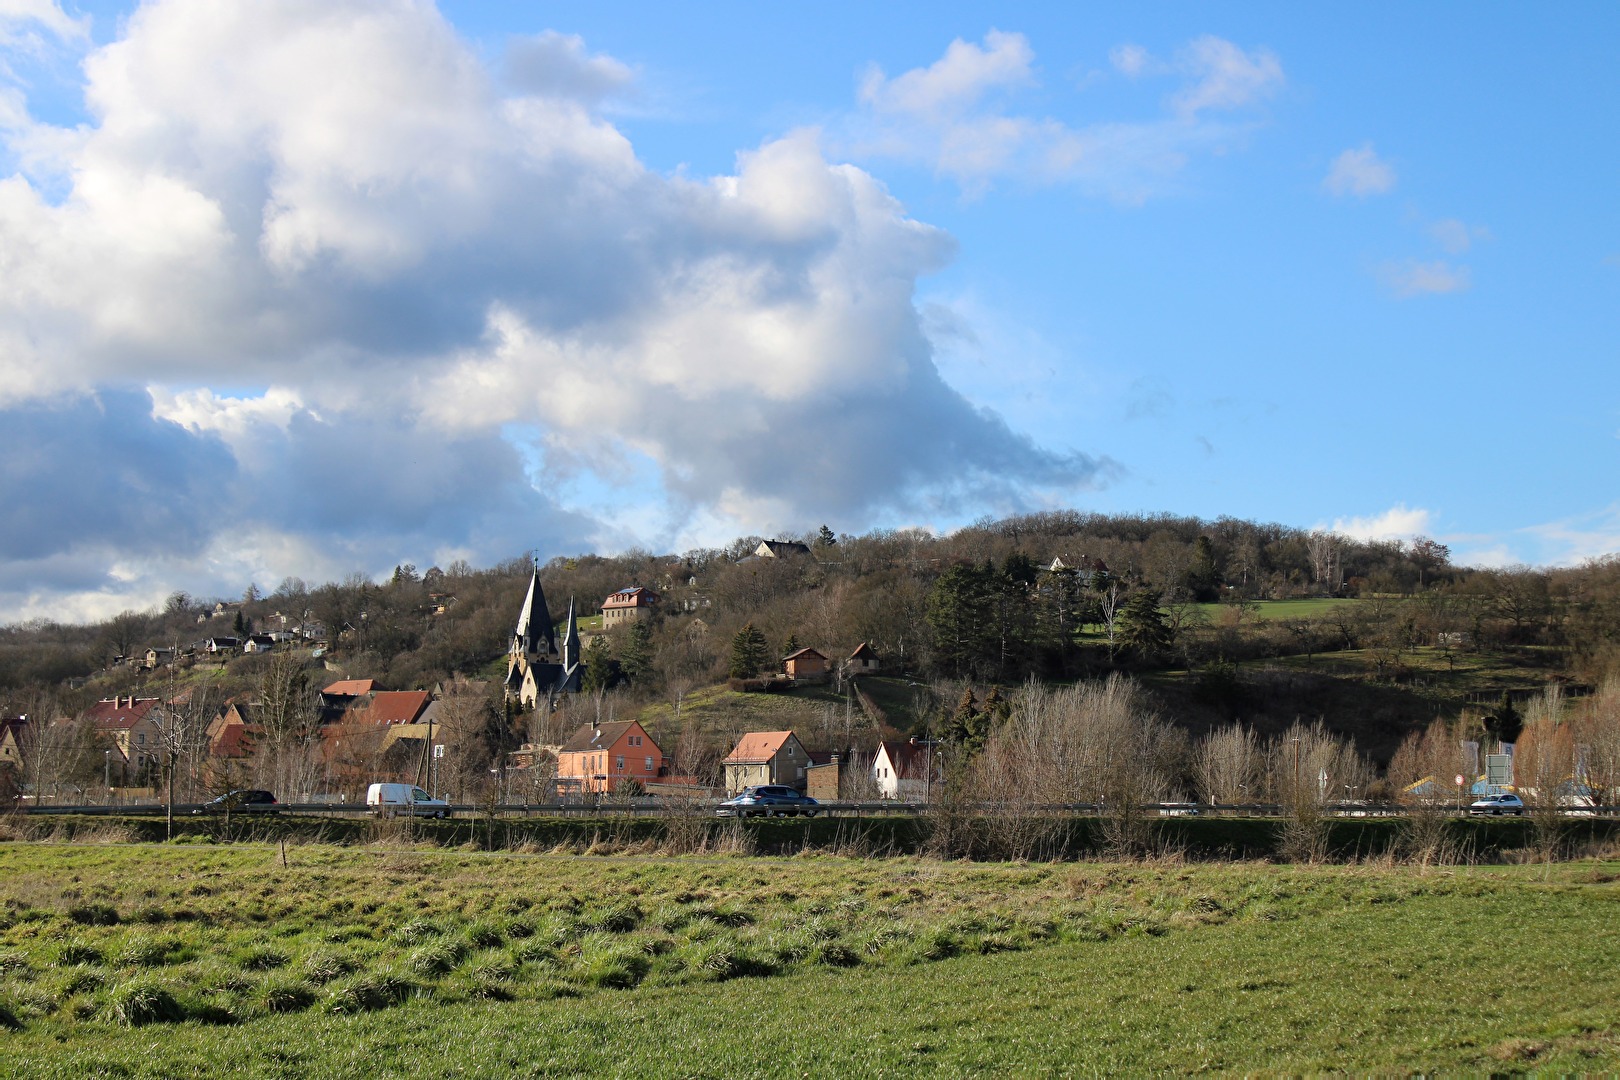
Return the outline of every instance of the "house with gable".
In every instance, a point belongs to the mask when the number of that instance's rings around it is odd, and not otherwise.
[[[845,673],[852,676],[875,675],[880,671],[880,661],[878,655],[869,643],[863,642],[850,655],[845,662],[844,667]]]
[[[667,773],[661,750],[637,721],[582,725],[556,752],[556,776],[560,790],[584,794],[612,794],[628,781],[634,780],[643,785]]]
[[[799,556],[807,556],[811,554],[810,549],[806,544],[790,541],[773,540],[763,540],[754,550],[753,555],[760,558],[785,558]]]
[[[790,786],[804,792],[811,758],[793,731],[755,732],[744,734],[723,762],[727,795],[734,795],[748,787],[766,784]]]
[[[112,764],[120,766],[125,779],[157,766],[161,756],[161,698],[119,697],[104,699],[91,706],[84,714],[92,724],[98,741],[115,752]]]
[[[872,762],[872,778],[881,798],[908,801],[926,801],[931,793],[933,775],[938,768],[932,745],[924,741],[913,738],[905,742],[889,741],[881,742]]]
[[[618,590],[604,600],[601,610],[603,628],[608,629],[650,617],[653,607],[660,602],[660,595],[639,585]]]
[[[829,662],[827,657],[814,648],[807,647],[798,650],[783,659],[784,669],[789,678],[798,683],[817,683],[826,681],[829,673]]]

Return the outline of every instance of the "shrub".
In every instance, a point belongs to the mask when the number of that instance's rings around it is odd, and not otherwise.
[[[386,1008],[405,999],[413,987],[409,982],[397,976],[386,974],[367,974],[357,976],[334,985],[329,990],[321,1005],[323,1011],[338,1014],[350,1014]]]
[[[315,1000],[315,994],[308,986],[301,982],[289,980],[276,980],[265,985],[260,992],[260,999],[266,1011],[273,1013],[287,1013],[301,1011],[309,1007]]]
[[[641,909],[633,903],[618,903],[596,912],[583,915],[580,920],[581,925],[587,929],[604,931],[610,933],[627,933],[637,928],[643,917]]]
[[[104,976],[100,971],[86,967],[78,967],[67,975],[60,984],[60,993],[64,999],[80,993],[87,993],[101,989],[105,982]]]
[[[408,963],[410,970],[419,975],[435,976],[447,973],[459,965],[464,955],[458,943],[435,943],[418,948],[410,957]]]
[[[138,967],[153,967],[163,965],[170,946],[162,940],[144,937],[133,937],[128,939],[119,955],[119,962],[124,965]]]
[[[579,974],[582,981],[591,986],[610,988],[630,988],[641,982],[650,968],[650,960],[639,951],[626,948],[617,948],[588,954],[580,960]]]
[[[120,920],[116,909],[107,904],[89,904],[72,907],[67,914],[70,920],[80,925],[97,926],[109,926],[118,924]]]
[[[307,957],[302,965],[305,976],[318,985],[323,985],[351,973],[357,969],[357,964],[349,957],[328,952],[317,952]]]
[[[395,939],[405,944],[415,944],[442,935],[443,931],[437,924],[425,919],[416,919],[402,925],[394,934]]]
[[[267,971],[284,967],[289,961],[289,957],[281,951],[267,947],[254,947],[246,950],[238,957],[238,965],[244,969],[251,971]]]
[[[117,1021],[131,1027],[163,1022],[177,1022],[184,1019],[184,1011],[171,994],[160,985],[145,980],[126,984],[115,991],[112,998],[113,1015]]]
[[[90,946],[82,941],[69,941],[57,953],[57,967],[74,967],[80,963],[102,963],[102,952],[95,946]]]
[[[465,935],[468,942],[473,946],[479,948],[492,948],[504,944],[505,936],[500,928],[488,923],[480,922],[472,924],[468,927]]]

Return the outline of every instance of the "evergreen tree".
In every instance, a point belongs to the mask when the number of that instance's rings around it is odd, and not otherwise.
[[[769,662],[769,648],[764,634],[749,621],[732,638],[729,674],[734,678],[752,678],[761,672]]]
[[[586,647],[584,653],[585,668],[581,682],[583,692],[588,695],[610,688],[616,680],[615,667],[608,642],[604,636],[598,635]]]
[[[987,734],[1010,717],[1011,709],[1011,703],[1002,696],[999,686],[992,686],[983,705],[982,712],[987,721],[986,728]]]
[[[640,684],[651,674],[654,655],[651,626],[646,618],[633,620],[619,648],[619,667],[623,675],[633,684]]]
[[[782,653],[784,657],[789,656],[796,652],[800,647],[795,634],[790,634],[783,646]]]
[[[1158,596],[1149,590],[1142,590],[1129,597],[1122,608],[1119,617],[1119,636],[1122,643],[1135,651],[1141,659],[1150,660],[1168,647],[1170,639],[1169,631],[1163,614],[1160,610]]]
[[[1212,602],[1219,599],[1220,574],[1216,564],[1212,540],[1206,535],[1200,535],[1196,541],[1192,563],[1186,575],[1186,588],[1197,602]]]
[[[837,544],[836,537],[827,525],[823,524],[820,528],[818,536],[818,543],[824,547],[831,547]]]
[[[936,662],[941,669],[956,676],[970,675],[984,666],[990,643],[986,632],[992,623],[990,584],[981,567],[957,565],[951,568],[938,578],[928,596],[926,618],[932,634]]]
[[[246,636],[246,622],[242,610],[238,609],[235,614],[233,625],[233,630],[236,636],[240,639]]]
[[[1504,690],[1497,710],[1484,718],[1484,725],[1487,731],[1503,743],[1516,744],[1523,732],[1523,720],[1512,701],[1510,692]]]
[[[972,686],[964,687],[964,693],[951,717],[947,720],[942,734],[946,741],[965,745],[978,728],[979,712]]]

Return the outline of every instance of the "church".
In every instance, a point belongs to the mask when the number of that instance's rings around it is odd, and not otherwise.
[[[550,700],[560,693],[579,692],[583,671],[581,647],[572,598],[560,644],[550,617],[536,563],[509,648],[508,670],[504,685],[509,698],[514,698],[525,708],[535,708],[543,700]]]

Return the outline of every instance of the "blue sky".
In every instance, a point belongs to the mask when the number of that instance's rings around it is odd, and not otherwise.
[[[10,251],[0,323],[7,410],[52,446],[121,447],[121,485],[155,508],[98,533],[94,504],[55,474],[88,467],[59,454],[0,474],[22,521],[0,538],[0,617],[84,617],[157,600],[174,587],[205,593],[415,563],[643,546],[673,550],[748,533],[921,524],[944,530],[982,515],[1046,506],[1255,518],[1371,536],[1439,536],[1463,562],[1572,562],[1620,549],[1620,498],[1613,490],[1620,419],[1620,118],[1620,10],[1606,4],[1530,6],[1072,5],[730,5],[268,4],[226,14],[182,0],[135,6],[0,3],[7,60],[0,240]],[[215,505],[173,476],[205,462]]]

